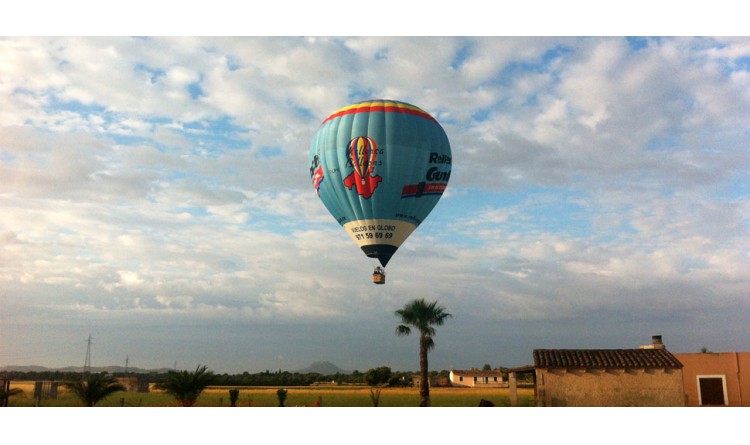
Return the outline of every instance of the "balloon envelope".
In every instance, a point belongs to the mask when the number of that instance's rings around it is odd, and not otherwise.
[[[424,220],[437,203],[447,186],[451,171],[451,152],[448,138],[437,120],[416,106],[392,100],[371,100],[350,105],[335,112],[325,119],[312,140],[310,151],[310,172],[313,184],[321,200],[332,215],[369,257],[377,258],[384,267],[402,243]]]

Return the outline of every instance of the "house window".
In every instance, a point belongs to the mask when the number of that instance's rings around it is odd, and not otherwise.
[[[699,401],[699,405],[704,406],[723,406],[728,405],[727,398],[725,375],[699,375],[697,378]]]
[[[497,377],[495,377],[497,376],[493,377],[493,381],[496,382],[497,382]]]
[[[459,381],[462,382],[463,380],[463,376],[459,376]]]
[[[473,378],[474,383],[478,382],[477,381],[477,377],[475,375]]]

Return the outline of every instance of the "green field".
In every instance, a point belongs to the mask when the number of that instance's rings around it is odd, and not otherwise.
[[[305,406],[340,407],[373,407],[369,387],[347,386],[327,386],[325,387],[287,387],[286,407]],[[508,388],[431,388],[432,407],[477,407],[481,399],[489,400],[497,407],[510,406],[509,392]],[[97,404],[98,407],[178,407],[176,401],[170,396],[159,391],[152,391],[148,393],[126,392],[118,392]],[[278,401],[275,387],[233,387],[240,390],[237,407],[278,407]],[[419,405],[419,397],[418,388],[383,388],[380,396],[379,407],[415,407]],[[195,406],[200,407],[229,407],[229,387],[209,387],[200,396]],[[9,398],[9,407],[33,407],[39,405],[33,396],[33,382],[13,382],[10,387],[23,389],[23,393]],[[70,407],[81,406],[80,402],[71,394],[61,387],[57,399],[44,399],[39,406],[46,407]],[[519,388],[518,406],[533,406],[533,390],[529,388]]]

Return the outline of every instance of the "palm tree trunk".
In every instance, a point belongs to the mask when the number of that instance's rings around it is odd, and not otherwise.
[[[427,347],[427,338],[424,334],[420,334],[420,349],[419,353],[420,373],[420,407],[429,407],[430,405],[429,385]]]

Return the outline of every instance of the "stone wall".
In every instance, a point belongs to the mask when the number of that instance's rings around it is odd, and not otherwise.
[[[567,406],[578,407],[623,406],[659,407],[685,406],[682,371],[678,369],[590,369],[555,369],[549,370],[537,369],[537,405],[542,406]]]

